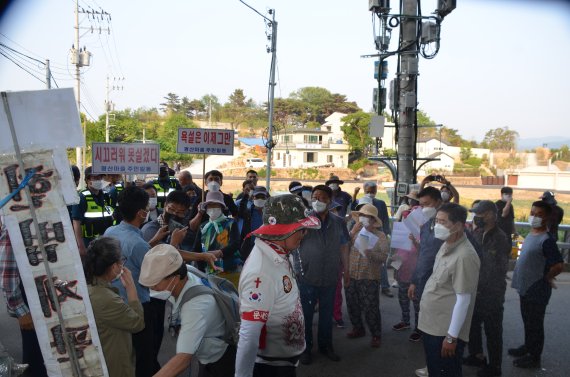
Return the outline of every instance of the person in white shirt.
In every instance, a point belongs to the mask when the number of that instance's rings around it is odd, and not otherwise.
[[[269,198],[265,204],[263,214],[263,225],[251,233],[256,236],[255,244],[245,264],[240,277],[239,287],[241,324],[236,358],[235,377],[252,377],[276,376],[295,377],[299,358],[305,348],[304,319],[296,277],[289,256],[290,252],[297,249],[307,229],[320,229],[320,222],[316,217],[308,216],[309,212],[299,196],[289,194]]]
[[[189,271],[180,254],[176,248],[167,244],[159,244],[151,249],[145,256],[142,265],[139,280],[140,284],[150,288],[150,295],[157,299],[168,300],[172,305],[172,313],[178,314],[181,323],[176,345],[176,355],[169,360],[159,371],[155,376],[159,377],[170,376],[176,376],[188,368],[194,356],[204,366],[205,376],[218,377],[225,377],[233,375],[235,362],[235,346],[231,346],[224,341],[225,329],[225,320],[221,310],[212,295],[199,295],[182,303],[185,292],[192,287],[203,284],[200,278]]]

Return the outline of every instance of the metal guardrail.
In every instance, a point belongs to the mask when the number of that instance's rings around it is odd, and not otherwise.
[[[566,224],[563,224],[559,225],[559,231],[565,232],[564,233],[564,237],[562,237],[562,240],[557,242],[558,245],[561,250],[570,249],[570,225]],[[521,228],[526,229],[530,229],[530,224],[526,222],[515,222],[515,226],[517,229]]]

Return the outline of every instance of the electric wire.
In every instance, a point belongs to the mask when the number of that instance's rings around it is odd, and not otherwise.
[[[24,59],[20,56],[13,53],[9,50],[4,49],[0,46],[0,51],[2,51],[9,57],[14,61],[25,67],[29,70],[32,71],[37,74],[41,75],[44,71],[44,67],[38,67],[36,62],[31,62]],[[45,66],[45,62],[43,65]]]
[[[27,69],[22,66],[5,54],[4,52],[0,51],[0,54],[7,58],[7,59],[11,61],[20,68],[38,80],[43,83],[46,84],[46,82],[40,78],[38,77]]]

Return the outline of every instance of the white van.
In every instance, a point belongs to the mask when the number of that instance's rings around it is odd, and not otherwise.
[[[260,158],[247,158],[246,161],[245,167],[248,168],[261,168],[265,167],[265,162]]]

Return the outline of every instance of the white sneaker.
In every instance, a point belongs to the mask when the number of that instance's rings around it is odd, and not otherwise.
[[[427,366],[426,367],[419,369],[418,368],[415,372],[416,376],[421,377],[427,377],[429,376]]]

